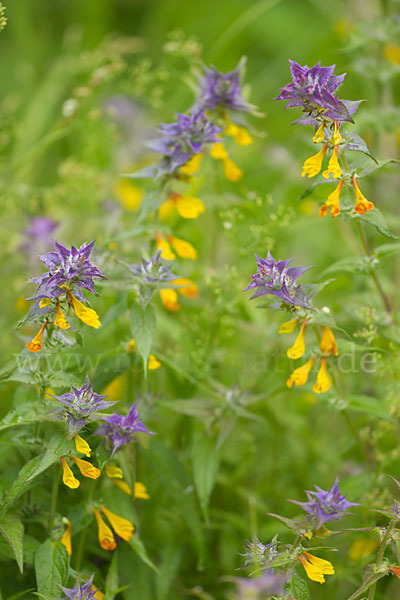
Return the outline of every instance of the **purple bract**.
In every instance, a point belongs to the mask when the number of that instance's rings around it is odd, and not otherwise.
[[[65,414],[67,421],[69,432],[73,435],[79,432],[81,428],[85,426],[92,414],[103,409],[106,409],[117,403],[113,401],[103,401],[108,396],[105,396],[94,393],[88,377],[87,376],[85,381],[80,388],[71,387],[71,391],[59,396],[52,396],[59,401],[66,407]]]
[[[162,250],[158,250],[148,261],[142,258],[142,263],[127,265],[131,272],[135,275],[141,278],[145,282],[155,284],[170,281],[177,279],[177,276],[171,273],[171,267],[163,264],[161,256]]]
[[[65,598],[67,598],[70,600],[91,600],[95,598],[96,590],[92,590],[92,586],[94,574],[94,572],[89,579],[83,584],[78,583],[72,588],[66,588],[60,585],[59,586],[65,594]]]
[[[293,260],[292,258],[284,261],[275,261],[269,251],[265,260],[256,255],[258,272],[252,276],[253,280],[248,287],[244,291],[255,289],[256,291],[250,299],[254,299],[263,295],[270,294],[275,295],[287,304],[301,307],[310,308],[309,299],[300,284],[295,284],[296,279],[311,267],[288,267],[288,264]]]
[[[290,67],[292,75],[292,82],[281,88],[281,92],[275,99],[288,101],[286,108],[298,106],[302,106],[304,111],[307,112],[310,117],[314,118],[318,116],[340,122],[348,121],[353,122],[352,115],[358,107],[358,103],[352,103],[348,101],[338,99],[335,94],[336,89],[343,81],[346,75],[344,74],[338,76],[334,75],[335,65],[327,67],[322,67],[320,61],[310,69],[307,65],[302,66],[294,61],[290,60]]]
[[[115,413],[111,416],[102,418],[105,422],[96,430],[95,435],[103,436],[112,448],[112,456],[126,444],[132,441],[136,432],[142,432],[150,435],[154,432],[150,432],[140,419],[135,402],[130,409],[128,415],[124,416]]]
[[[350,502],[346,500],[346,495],[341,495],[339,487],[339,482],[337,478],[331,490],[323,490],[317,486],[315,486],[316,491],[305,491],[309,502],[301,502],[290,500],[292,502],[299,505],[305,511],[310,514],[315,524],[319,527],[332,520],[336,520],[340,519],[345,511],[354,506],[359,504]]]
[[[81,302],[86,300],[79,288],[83,288],[95,293],[93,277],[106,278],[89,260],[95,241],[83,244],[79,249],[72,246],[70,251],[55,240],[54,245],[55,250],[39,257],[49,270],[49,272],[31,280],[39,285],[35,293],[29,300],[44,298],[55,298],[66,293],[67,290],[74,294]]]
[[[235,69],[227,73],[220,72],[214,68],[204,67],[204,75],[200,75],[198,79],[201,90],[198,98],[196,102],[196,107],[203,110],[208,110],[217,108],[228,109],[236,111],[247,112],[254,110],[254,106],[248,103],[243,99],[241,89],[241,72],[244,66],[244,60],[241,60]]]

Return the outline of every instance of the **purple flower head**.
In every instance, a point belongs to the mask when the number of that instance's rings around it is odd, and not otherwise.
[[[282,595],[284,592],[284,586],[288,578],[285,574],[275,572],[271,570],[266,570],[261,576],[253,579],[245,578],[233,578],[237,586],[238,596],[237,595],[238,600],[263,600],[268,597]]]
[[[94,576],[94,572],[89,579],[83,584],[78,583],[72,588],[66,588],[58,584],[64,593],[66,598],[70,600],[91,600],[95,598],[96,590],[92,590],[92,585]]]
[[[72,246],[70,251],[55,240],[54,245],[55,250],[39,257],[49,270],[49,272],[31,280],[39,285],[35,293],[30,299],[51,298],[55,298],[63,294],[68,290],[76,296],[81,302],[86,300],[79,288],[87,289],[95,294],[93,277],[106,278],[102,274],[89,260],[95,241],[92,242],[83,244],[79,249]]]
[[[243,99],[241,89],[241,73],[246,62],[242,59],[234,70],[225,74],[213,68],[204,67],[204,75],[200,75],[198,79],[201,90],[195,106],[200,109],[204,110],[208,110],[217,108],[228,109],[236,111],[247,112],[254,110],[254,106],[248,103]]]
[[[23,231],[24,240],[21,246],[26,253],[36,258],[37,254],[48,250],[51,245],[53,236],[52,235],[54,231],[58,226],[58,223],[47,217],[38,216],[30,219],[28,227]]]
[[[177,276],[171,273],[171,267],[163,264],[161,256],[162,250],[158,250],[148,261],[142,258],[142,263],[127,265],[133,274],[143,279],[145,282],[155,284],[177,279]]]
[[[331,490],[326,491],[314,485],[316,491],[305,491],[309,502],[301,502],[290,500],[292,502],[299,505],[305,511],[310,514],[315,525],[319,527],[332,520],[339,520],[343,515],[343,513],[353,506],[358,506],[359,504],[350,502],[346,500],[346,496],[340,494],[339,481],[337,478]]]
[[[202,150],[204,144],[218,142],[217,134],[222,130],[210,121],[202,110],[194,110],[191,115],[176,113],[177,119],[176,123],[166,124],[161,124],[159,131],[163,137],[148,143],[149,148],[156,152],[164,155],[159,167],[159,170],[161,174],[171,173],[183,165],[191,158]]]
[[[278,543],[275,539],[268,544],[264,544],[255,536],[251,541],[247,540],[245,544],[245,552],[240,556],[244,556],[247,560],[243,566],[243,569],[253,564],[258,566],[262,565],[276,555],[276,550],[275,548]]]
[[[95,435],[104,436],[106,442],[110,444],[112,448],[111,457],[126,444],[131,442],[134,438],[136,432],[143,432],[149,435],[153,433],[149,431],[142,421],[139,419],[139,415],[135,403],[134,403],[126,416],[119,415],[115,413],[111,416],[103,418],[104,423],[96,430]]]
[[[68,428],[71,435],[75,435],[89,421],[92,414],[103,409],[106,409],[117,403],[113,401],[103,401],[108,396],[105,396],[94,393],[88,377],[86,377],[85,381],[80,388],[71,387],[71,391],[59,396],[52,396],[62,403],[66,408],[64,413],[67,420]]]
[[[295,284],[296,279],[311,267],[288,267],[288,264],[293,260],[292,258],[284,261],[275,261],[269,251],[265,260],[256,255],[258,272],[252,276],[253,280],[244,292],[250,289],[256,289],[256,291],[250,299],[256,298],[266,294],[271,294],[276,296],[289,305],[299,306],[307,308],[310,308],[309,299],[300,284]]]
[[[302,67],[294,61],[289,60],[292,77],[292,82],[281,88],[281,92],[275,99],[288,101],[286,108],[298,106],[302,106],[304,111],[308,113],[311,117],[319,116],[341,122],[348,121],[353,122],[350,109],[351,105],[356,111],[358,104],[354,106],[347,101],[338,99],[335,92],[338,87],[343,81],[346,75],[345,73],[339,76],[334,75],[335,65],[327,67],[322,67],[320,62],[311,68],[306,65]]]

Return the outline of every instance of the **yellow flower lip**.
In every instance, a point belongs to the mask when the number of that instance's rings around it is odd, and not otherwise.
[[[324,141],[325,137],[324,130],[326,122],[324,120],[316,131],[312,139],[312,141],[316,144]]]
[[[323,178],[329,179],[331,174],[335,179],[341,176],[343,172],[338,160],[338,146],[335,144],[332,155],[329,161],[327,169],[323,173]]]
[[[71,325],[67,323],[64,313],[61,311],[59,303],[57,301],[56,312],[56,316],[54,322],[54,324],[62,329],[69,329]]]
[[[82,475],[87,478],[96,479],[101,476],[101,471],[97,468],[93,466],[90,462],[83,460],[72,455],[71,458],[76,464]]]
[[[60,540],[60,541],[65,547],[69,555],[71,556],[72,552],[71,537],[72,527],[70,521],[66,518],[65,517],[61,520],[66,524],[66,529],[63,535]]]
[[[328,146],[328,142],[327,141],[320,151],[316,154],[308,158],[303,164],[302,177],[308,176],[310,178],[314,177],[320,172],[325,154],[327,150]]]
[[[302,555],[297,556],[297,558],[300,562],[304,568],[308,577],[312,580],[321,583],[321,584],[325,582],[324,575],[331,575],[335,573],[334,568],[332,564],[328,561],[319,558],[312,555],[307,552],[303,552]]]
[[[61,457],[61,460],[63,472],[63,483],[68,487],[71,489],[75,489],[79,487],[80,483],[78,479],[76,479],[71,469],[67,463],[65,459],[65,457]]]
[[[320,350],[322,354],[327,354],[337,356],[339,354],[335,338],[333,333],[330,328],[326,326],[322,326],[322,334],[320,344]]]
[[[322,205],[320,209],[319,216],[321,217],[325,217],[330,207],[331,209],[331,215],[334,219],[340,212],[340,194],[344,183],[344,179],[342,178],[338,185],[335,189],[328,197],[324,205]]]
[[[135,529],[132,523],[128,520],[124,518],[117,515],[106,508],[102,505],[101,510],[105,515],[110,522],[113,529],[117,535],[126,541],[130,541],[133,535]]]
[[[45,321],[36,335],[31,341],[26,344],[27,347],[30,352],[37,352],[41,350],[42,350],[43,344],[43,334],[45,329],[47,325],[47,321]]]
[[[81,321],[90,326],[96,329],[100,327],[101,323],[96,312],[92,309],[86,306],[74,296],[71,292],[67,292],[72,304],[74,310],[76,315]]]
[[[104,521],[100,513],[96,508],[93,512],[96,519],[98,527],[98,537],[101,547],[107,551],[113,551],[116,547],[116,542],[112,531]]]
[[[312,357],[309,361],[302,366],[294,370],[290,377],[287,381],[287,385],[290,389],[293,385],[298,386],[302,386],[307,382],[309,374],[313,366],[316,357]]]
[[[359,214],[365,214],[374,208],[374,204],[366,199],[359,188],[356,178],[352,176],[352,181],[356,195],[356,204],[354,210]]]
[[[91,453],[91,449],[89,445],[82,437],[77,434],[74,437],[75,446],[77,451],[78,452],[87,456],[88,457],[90,457]]]
[[[304,339],[305,331],[307,324],[306,318],[303,322],[301,329],[292,347],[287,350],[287,354],[288,358],[295,359],[301,358],[305,351],[305,346]]]
[[[316,382],[313,388],[313,392],[320,394],[325,392],[329,390],[331,386],[331,382],[328,372],[327,374],[326,363],[327,358],[322,356],[320,369],[318,373]]]

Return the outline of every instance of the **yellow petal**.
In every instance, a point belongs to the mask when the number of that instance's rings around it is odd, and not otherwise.
[[[335,179],[341,176],[343,172],[338,160],[338,146],[335,146],[331,157],[329,161],[327,169],[323,173],[323,178],[329,179],[331,174]]]
[[[135,338],[130,338],[132,339],[128,342],[127,347],[128,352],[135,352],[136,350],[136,343],[134,339]]]
[[[172,260],[176,258],[176,255],[173,253],[167,240],[164,239],[160,234],[156,234],[157,246],[157,251],[161,250],[161,257],[166,260]]]
[[[174,249],[181,258],[186,258],[194,260],[197,258],[197,252],[195,248],[188,242],[170,235],[167,235],[166,237]]]
[[[95,591],[95,593],[93,597],[96,600],[104,600],[105,596],[105,594],[99,590],[97,588],[93,583],[91,589],[93,591]]]
[[[61,457],[61,460],[63,472],[63,483],[68,487],[72,489],[74,489],[78,488],[80,484],[79,480],[77,480],[73,474],[73,473],[66,461],[64,457]]]
[[[224,172],[227,179],[233,182],[235,182],[239,180],[243,174],[242,170],[229,158],[225,158],[223,162],[224,168]]]
[[[305,347],[304,338],[307,322],[308,321],[304,320],[300,331],[292,347],[287,350],[287,356],[292,359],[297,359],[303,356],[305,351]]]
[[[354,210],[359,214],[365,214],[374,208],[374,204],[368,201],[365,197],[360,190],[356,179],[353,176],[352,180],[353,184],[356,194],[356,204]]]
[[[121,468],[114,465],[105,465],[104,470],[105,474],[110,478],[114,478],[123,479],[123,473]]]
[[[149,499],[150,497],[144,484],[140,482],[136,481],[134,485],[134,494],[135,498],[144,499]]]
[[[83,476],[93,479],[97,479],[101,474],[100,470],[92,465],[90,462],[80,459],[74,456],[71,456],[71,459],[77,464],[78,468]]]
[[[297,325],[299,320],[298,318],[294,319],[286,322],[281,325],[278,331],[278,334],[288,334],[293,332]]]
[[[331,381],[326,369],[326,357],[322,357],[321,362],[321,366],[317,376],[316,384],[313,387],[313,391],[318,394],[323,393],[329,390],[331,386]]]
[[[113,551],[116,547],[116,543],[112,531],[104,521],[101,516],[98,510],[94,509],[94,514],[97,522],[98,528],[98,537],[100,544],[102,548],[108,551]]]
[[[160,294],[163,305],[169,310],[173,312],[180,310],[180,306],[178,302],[178,296],[176,290],[172,289],[161,289]]]
[[[117,185],[115,189],[115,194],[119,200],[124,209],[130,211],[134,211],[138,209],[143,199],[144,195],[144,191],[136,185],[132,183],[126,179],[122,179]]]
[[[117,535],[126,541],[128,541],[132,538],[134,530],[135,529],[132,523],[128,520],[117,515],[113,513],[103,506],[101,509],[106,516],[110,523],[113,529]]]
[[[49,305],[51,301],[50,302],[50,298],[42,298],[39,303],[39,307],[42,308],[43,308]]]
[[[306,174],[310,179],[316,175],[320,172],[325,154],[328,147],[328,143],[326,143],[318,153],[308,158],[303,165],[302,176],[303,178]]]
[[[161,367],[161,362],[152,354],[149,355],[148,364],[148,369],[151,370],[155,370]]]
[[[78,452],[87,456],[88,457],[90,457],[91,453],[91,449],[89,445],[82,437],[77,434],[74,437],[75,446],[77,451]]]
[[[179,278],[171,282],[177,285],[184,286],[178,289],[178,292],[182,295],[189,298],[193,298],[197,297],[198,293],[198,285],[188,278]]]
[[[317,144],[318,143],[322,143],[320,142],[324,141],[325,136],[324,133],[325,122],[324,120],[315,133],[312,139],[313,142]]]
[[[47,324],[47,321],[45,321],[42,326],[41,328],[34,338],[29,342],[26,345],[29,351],[33,352],[37,352],[41,350],[43,345],[43,333],[45,328]]]
[[[87,307],[70,293],[69,294],[73,308],[77,317],[83,322],[88,325],[96,329],[100,327],[101,323],[96,312],[92,308]]]
[[[63,517],[63,521],[66,525],[66,529],[60,541],[65,547],[69,555],[71,556],[72,552],[71,537],[72,526],[69,520]]]
[[[322,325],[322,334],[321,338],[320,347],[321,353],[325,354],[329,354],[333,355],[338,356],[338,350],[335,338],[330,328]]]
[[[307,552],[303,552],[303,554],[312,565],[317,568],[320,569],[323,574],[334,574],[334,568],[332,564],[328,561],[315,556],[310,554]]]
[[[113,483],[120,489],[125,493],[129,495],[132,495],[132,491],[130,487],[126,481],[114,480],[113,479]]]
[[[103,391],[103,395],[107,396],[109,401],[116,401],[120,400],[124,390],[125,376],[123,375],[119,375],[109,383]]]
[[[341,142],[342,138],[341,134],[339,133],[338,124],[336,120],[334,123],[334,131],[333,135],[331,139],[331,143],[335,146],[336,146]]]
[[[173,201],[180,216],[187,219],[194,219],[199,217],[199,215],[205,212],[205,207],[202,201],[198,198],[193,196],[185,195],[174,195],[174,199]]]
[[[61,311],[59,303],[57,303],[56,314],[55,321],[54,319],[54,324],[62,329],[69,329],[71,325],[67,323],[64,313]]]
[[[294,370],[290,377],[287,381],[287,385],[290,389],[293,385],[298,386],[302,386],[307,382],[310,370],[311,370],[314,363],[315,358],[313,357],[306,363],[302,366]]]
[[[219,160],[223,160],[227,158],[228,158],[228,154],[223,143],[224,142],[215,142],[210,148],[210,156],[215,159]]]
[[[159,208],[159,215],[161,220],[165,220],[166,219],[174,212],[175,208],[175,203],[170,200],[168,200],[162,204]]]
[[[179,169],[180,171],[181,172],[187,175],[191,175],[195,174],[198,170],[200,166],[203,156],[201,153],[197,153],[199,154],[194,155],[188,162]]]
[[[328,197],[324,205],[321,206],[319,216],[324,217],[327,213],[330,207],[331,209],[331,215],[334,219],[340,212],[340,195],[342,187],[343,187],[344,179],[341,179],[338,185],[332,193]]]

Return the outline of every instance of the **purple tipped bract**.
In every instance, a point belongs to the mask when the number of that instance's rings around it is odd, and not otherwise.
[[[159,250],[147,261],[142,258],[142,263],[127,265],[131,272],[145,281],[145,282],[154,284],[176,280],[178,277],[171,272],[171,267],[163,264],[161,256],[161,250]]]
[[[334,121],[343,122],[348,121],[353,122],[352,115],[358,107],[358,103],[352,103],[348,101],[338,99],[336,95],[336,91],[338,87],[343,81],[346,75],[344,74],[338,76],[334,74],[335,65],[327,67],[322,67],[320,62],[310,68],[306,65],[302,66],[292,60],[289,60],[292,77],[292,82],[281,88],[281,93],[274,99],[279,100],[288,100],[286,108],[298,106],[303,107],[304,112],[308,113],[310,117],[317,117],[328,118]]]
[[[88,377],[80,388],[71,387],[71,391],[59,396],[52,396],[63,404],[66,408],[64,413],[67,420],[68,428],[69,432],[73,435],[77,434],[89,421],[92,414],[103,409],[107,409],[117,402],[111,401],[105,401],[106,396],[101,395],[94,393]]]
[[[105,277],[89,260],[95,241],[83,244],[79,249],[72,246],[70,251],[57,241],[54,242],[54,250],[39,257],[49,270],[48,272],[36,278],[31,279],[31,281],[37,283],[39,287],[30,299],[51,298],[55,298],[66,293],[67,290],[74,294],[81,302],[86,300],[79,288],[87,289],[95,294],[93,277],[97,277],[106,279]]]
[[[102,418],[104,422],[96,431],[94,435],[103,436],[112,449],[111,457],[126,444],[132,442],[136,432],[142,432],[149,435],[153,433],[149,431],[142,421],[139,419],[139,415],[135,403],[134,403],[126,416],[119,415],[115,413],[111,416]]]
[[[217,108],[228,109],[235,111],[250,112],[256,108],[244,100],[242,96],[241,85],[241,75],[245,62],[243,58],[234,70],[227,73],[220,72],[214,68],[204,67],[204,75],[200,75],[198,79],[200,87],[200,92],[199,97],[196,102],[196,107],[203,110],[208,110]]]
[[[319,527],[332,520],[339,520],[347,510],[359,504],[350,502],[346,500],[346,495],[341,495],[339,487],[339,480],[337,479],[331,489],[326,491],[315,485],[316,491],[305,491],[309,502],[301,502],[289,500],[298,505],[304,510],[311,515],[312,519],[317,527]]]
[[[59,586],[65,594],[65,598],[67,598],[70,600],[91,600],[95,598],[96,590],[92,590],[94,572],[89,579],[83,584],[78,583],[72,588],[66,588],[60,585]]]
[[[194,110],[191,115],[176,113],[177,122],[169,124],[161,124],[159,131],[163,137],[147,143],[149,148],[158,153],[164,155],[159,168],[160,172],[165,173],[171,173],[186,163],[196,154],[200,153],[206,143],[214,143],[219,141],[217,134],[222,130],[210,121],[202,110]]]
[[[301,307],[310,308],[309,299],[300,284],[295,284],[296,279],[311,267],[288,267],[288,264],[293,260],[292,258],[284,261],[275,261],[269,250],[265,260],[256,255],[258,272],[252,276],[253,280],[250,284],[244,291],[255,289],[256,291],[250,299],[254,299],[263,295],[270,294],[274,295],[287,304]]]

